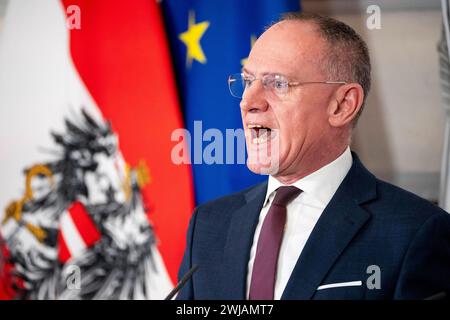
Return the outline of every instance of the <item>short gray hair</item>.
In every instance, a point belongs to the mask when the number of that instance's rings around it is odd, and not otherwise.
[[[363,102],[361,108],[353,121],[354,126],[361,115],[371,84],[371,67],[369,51],[365,42],[355,30],[346,24],[335,19],[317,14],[293,12],[284,14],[278,22],[285,21],[301,21],[312,22],[318,27],[318,31],[328,45],[328,49],[320,65],[323,65],[324,72],[331,78],[327,80],[352,82],[360,84],[363,88],[364,96]]]

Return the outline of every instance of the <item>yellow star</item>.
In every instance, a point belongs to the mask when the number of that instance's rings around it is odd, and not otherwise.
[[[206,58],[200,45],[200,41],[203,35],[209,26],[210,22],[206,21],[198,23],[195,23],[195,15],[194,11],[190,11],[189,14],[188,30],[184,32],[179,35],[179,39],[187,46],[187,66],[190,67],[193,59],[194,59],[201,63],[206,63]]]
[[[251,49],[256,41],[256,36],[252,34],[251,37]],[[248,57],[247,57],[243,59],[241,59],[241,65],[244,66],[247,61]]]

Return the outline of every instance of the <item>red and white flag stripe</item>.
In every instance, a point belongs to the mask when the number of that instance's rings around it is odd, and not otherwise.
[[[58,236],[58,247],[59,245],[58,254],[59,259],[63,264],[73,257],[76,257],[83,253],[88,248],[100,240],[101,235],[83,205],[79,202],[75,202],[62,216],[60,222],[60,232]]]

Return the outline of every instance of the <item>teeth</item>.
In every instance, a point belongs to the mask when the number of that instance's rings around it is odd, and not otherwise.
[[[270,133],[266,132],[264,134],[258,137],[253,138],[252,141],[253,144],[261,144],[267,142],[267,141],[270,137]]]
[[[253,144],[261,144],[266,142],[267,141],[267,137],[261,137],[257,138],[254,138],[252,141]]]
[[[252,141],[253,144],[260,144],[264,143],[267,139],[266,139],[262,137],[258,138],[254,138]]]

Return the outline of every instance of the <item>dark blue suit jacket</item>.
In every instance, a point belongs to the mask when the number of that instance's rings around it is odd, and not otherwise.
[[[353,165],[318,221],[299,258],[283,293],[282,299],[422,299],[441,292],[450,292],[450,215],[427,201],[399,188],[377,179],[362,165],[357,156],[353,153]],[[207,203],[196,208],[189,225],[186,250],[179,272],[180,279],[195,263],[200,267],[178,295],[178,299],[245,299],[247,267],[255,229],[265,196],[267,183],[262,183],[244,191]],[[361,280],[362,286],[340,287],[317,290],[318,286]],[[367,268],[373,265],[379,266],[379,273]],[[380,281],[377,289],[373,288],[377,275]]]

